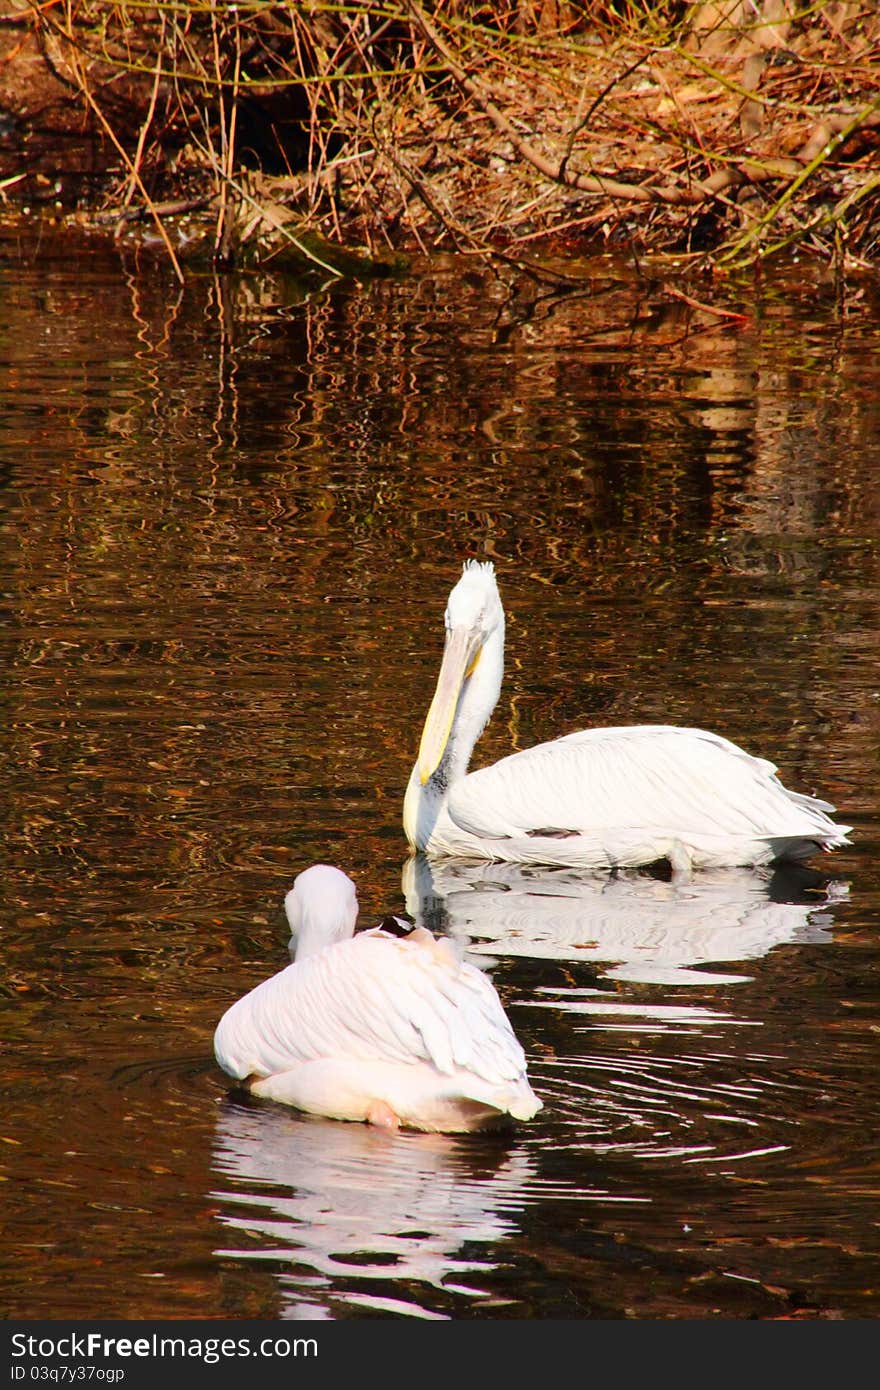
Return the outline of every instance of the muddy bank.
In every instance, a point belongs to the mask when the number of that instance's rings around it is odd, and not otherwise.
[[[469,250],[523,260],[549,248],[580,254],[617,247],[691,257],[695,266],[721,271],[792,249],[832,261],[842,269],[874,267],[880,260],[880,17],[874,0],[720,0],[696,5],[638,0],[464,6],[452,0],[422,5],[248,6],[220,10],[173,3],[145,11],[71,0],[40,7],[27,0],[0,0],[0,191],[8,216],[47,216],[119,236],[142,228],[179,267],[195,255],[228,266],[284,258],[342,272],[407,251]]]

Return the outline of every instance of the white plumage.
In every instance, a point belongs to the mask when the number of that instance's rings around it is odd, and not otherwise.
[[[488,768],[467,772],[472,750],[497,701],[503,673],[504,615],[492,564],[469,561],[448,599],[444,658],[404,802],[404,826],[410,845],[431,855],[593,868],[636,867],[666,858],[681,876],[695,868],[758,865],[781,859],[798,859],[846,844],[849,827],[836,825],[828,816],[835,808],[827,802],[784,788],[772,763],[751,755],[723,737],[700,729],[650,725],[585,730],[507,756]]]
[[[353,936],[359,906],[354,885],[344,873],[328,865],[314,865],[298,876],[284,903],[295,944],[295,962],[237,1001],[222,1017],[213,1038],[217,1063],[234,1078],[248,1082],[254,1094],[328,1117],[435,1131],[466,1131],[499,1123],[506,1116],[529,1120],[542,1106],[527,1081],[525,1056],[490,980],[474,966],[460,961],[452,943],[394,918],[400,937],[383,925]]]

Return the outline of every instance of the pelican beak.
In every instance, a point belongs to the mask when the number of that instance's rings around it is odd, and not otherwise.
[[[421,784],[425,785],[440,763],[448,741],[462,686],[475,668],[482,649],[482,634],[470,628],[458,627],[448,632],[440,671],[434,695],[425,722],[419,747],[418,766]]]

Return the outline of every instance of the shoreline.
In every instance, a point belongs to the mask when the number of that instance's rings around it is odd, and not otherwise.
[[[113,237],[135,233],[160,242],[179,276],[189,259],[229,268],[290,264],[338,275],[393,272],[401,255],[464,251],[525,265],[547,252],[579,256],[611,251],[681,256],[689,269],[718,276],[792,250],[850,273],[880,266],[880,12],[866,0],[836,0],[804,7],[795,0],[719,0],[694,6],[626,3],[638,16],[623,21],[612,3],[518,6],[516,25],[486,7],[478,23],[459,5],[329,8],[272,7],[205,14],[184,4],[140,12],[135,24],[117,6],[107,7],[100,34],[87,9],[31,8],[24,0],[0,0],[0,39],[7,47],[0,72],[0,216],[37,215]]]

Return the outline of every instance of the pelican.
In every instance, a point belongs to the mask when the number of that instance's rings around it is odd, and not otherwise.
[[[354,882],[336,867],[316,864],[299,874],[285,899],[285,910],[294,940],[294,962],[234,1003],[222,1017],[214,1035],[214,1054],[222,1070],[248,1084],[252,1093],[311,1113],[397,1129],[398,1125],[433,1132],[469,1131],[533,1117],[543,1106],[527,1081],[525,1056],[490,980],[474,966],[460,961],[451,942],[394,917],[354,936],[358,904]]]
[[[694,868],[756,866],[779,860],[796,860],[849,843],[847,826],[838,826],[827,815],[836,809],[825,801],[786,789],[771,762],[751,755],[724,737],[696,728],[649,725],[587,729],[512,754],[483,769],[467,772],[472,751],[498,700],[503,672],[505,618],[492,562],[468,561],[450,594],[445,615],[446,639],[440,672],[404,801],[404,828],[411,846],[431,857],[457,857],[599,869],[632,868],[667,859],[678,878],[688,878]]]

